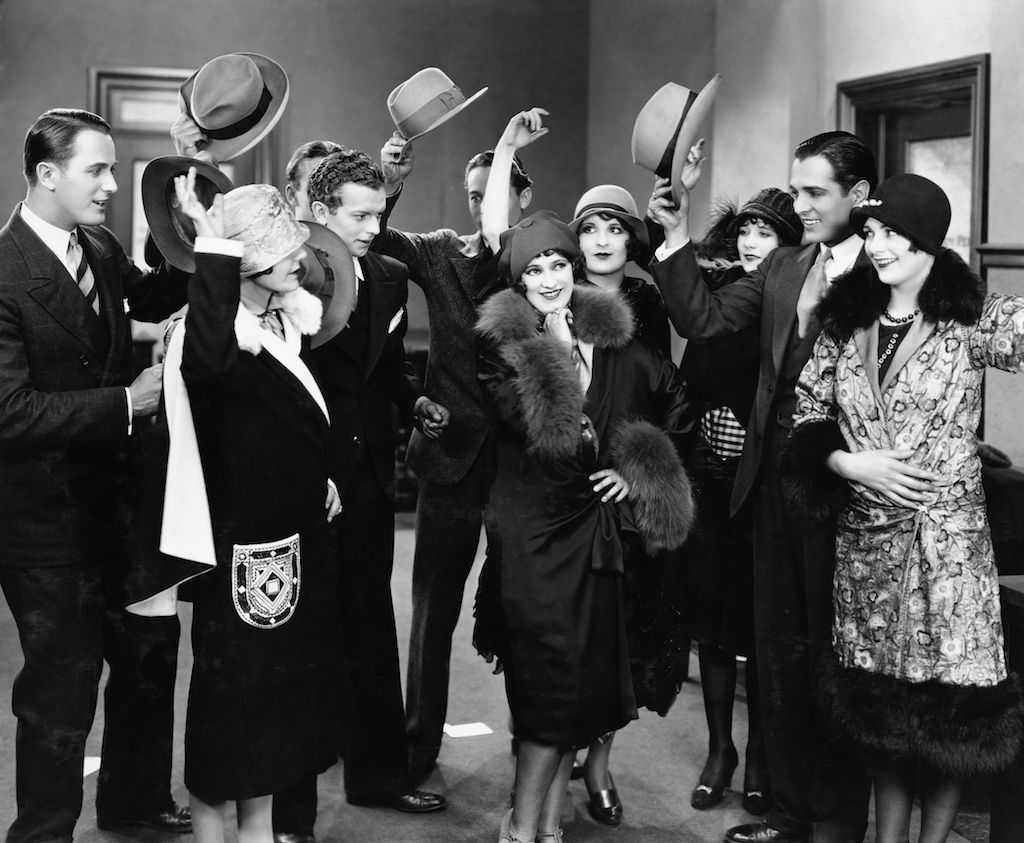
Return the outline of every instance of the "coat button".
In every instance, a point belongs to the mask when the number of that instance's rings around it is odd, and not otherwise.
[[[361,444],[361,440],[359,436],[355,434],[352,438],[352,443],[357,446]]]
[[[84,355],[79,356],[79,361],[82,367],[87,367],[90,365],[90,361],[88,357]]]
[[[767,387],[767,392],[770,394],[774,392],[774,384],[768,384]]]

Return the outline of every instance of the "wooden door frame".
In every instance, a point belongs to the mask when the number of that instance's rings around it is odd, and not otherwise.
[[[975,270],[981,269],[977,248],[987,240],[990,54],[985,53],[967,57],[839,83],[837,87],[837,120],[839,129],[855,133],[858,110],[881,110],[888,106],[897,106],[909,99],[937,96],[953,91],[968,90],[971,102],[972,169],[973,192],[971,213],[972,225],[971,262]],[[884,150],[884,137],[877,139]]]

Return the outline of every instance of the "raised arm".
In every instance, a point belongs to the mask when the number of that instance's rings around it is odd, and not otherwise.
[[[495,146],[494,155],[481,208],[482,235],[494,254],[500,251],[500,234],[509,228],[508,207],[512,162],[518,150],[528,145],[548,133],[549,129],[543,126],[543,119],[548,113],[545,109],[536,107],[518,113],[512,117]]]

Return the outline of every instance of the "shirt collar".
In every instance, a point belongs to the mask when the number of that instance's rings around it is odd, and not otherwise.
[[[353,257],[352,258],[355,274],[358,280],[363,281],[365,279],[359,258]]]
[[[832,260],[826,266],[826,276],[831,279],[848,270],[852,267],[863,246],[863,240],[859,235],[853,234],[831,248]],[[824,243],[819,248],[824,249]]]
[[[21,215],[23,220],[30,228],[57,257],[62,263],[66,259],[71,232],[58,227],[48,222],[30,210],[27,205],[21,204]]]

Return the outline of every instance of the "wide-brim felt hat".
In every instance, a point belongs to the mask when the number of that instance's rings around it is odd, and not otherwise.
[[[325,226],[314,222],[304,222],[310,233],[305,245],[306,254],[302,261],[303,272],[301,283],[306,290],[319,298],[323,306],[321,328],[312,338],[312,347],[317,348],[332,339],[345,328],[356,305],[357,290],[355,269],[350,252],[342,239]]]
[[[619,185],[607,184],[594,187],[585,192],[579,200],[574,211],[574,217],[568,225],[578,237],[581,224],[588,217],[594,214],[604,213],[612,216],[619,220],[629,229],[633,236],[629,257],[634,259],[648,251],[650,242],[646,225],[639,215],[635,200],[627,190]]]
[[[698,138],[701,127],[714,103],[722,78],[720,74],[715,74],[699,93],[677,83],[668,83],[655,92],[641,110],[635,120],[631,142],[633,162],[661,177],[669,178],[674,201],[678,203],[681,172],[689,151]]]
[[[429,67],[421,70],[395,88],[387,97],[387,106],[393,121],[400,134],[409,142],[444,124],[485,93],[489,89],[485,86],[467,99],[459,87],[439,68]]]
[[[154,244],[166,262],[178,269],[191,273],[195,271],[194,253],[195,231],[193,222],[179,207],[174,188],[174,177],[187,174],[190,167],[196,168],[195,189],[197,197],[204,207],[209,208],[215,195],[228,193],[235,187],[229,178],[218,168],[202,160],[179,156],[165,156],[152,160],[144,169],[141,186],[143,206]],[[147,263],[151,256],[147,253]]]
[[[940,251],[951,221],[951,206],[947,195],[938,184],[920,175],[905,173],[891,176],[880,184],[867,200],[851,210],[850,219],[855,231],[861,230],[867,218],[874,218],[902,236],[918,244],[924,251],[934,255]]]
[[[235,53],[216,57],[207,63],[183,83],[179,90],[179,109],[196,122],[208,139],[205,149],[216,161],[228,161],[251,149],[271,131],[283,114],[289,97],[289,79],[280,64],[265,56],[254,53]]]

